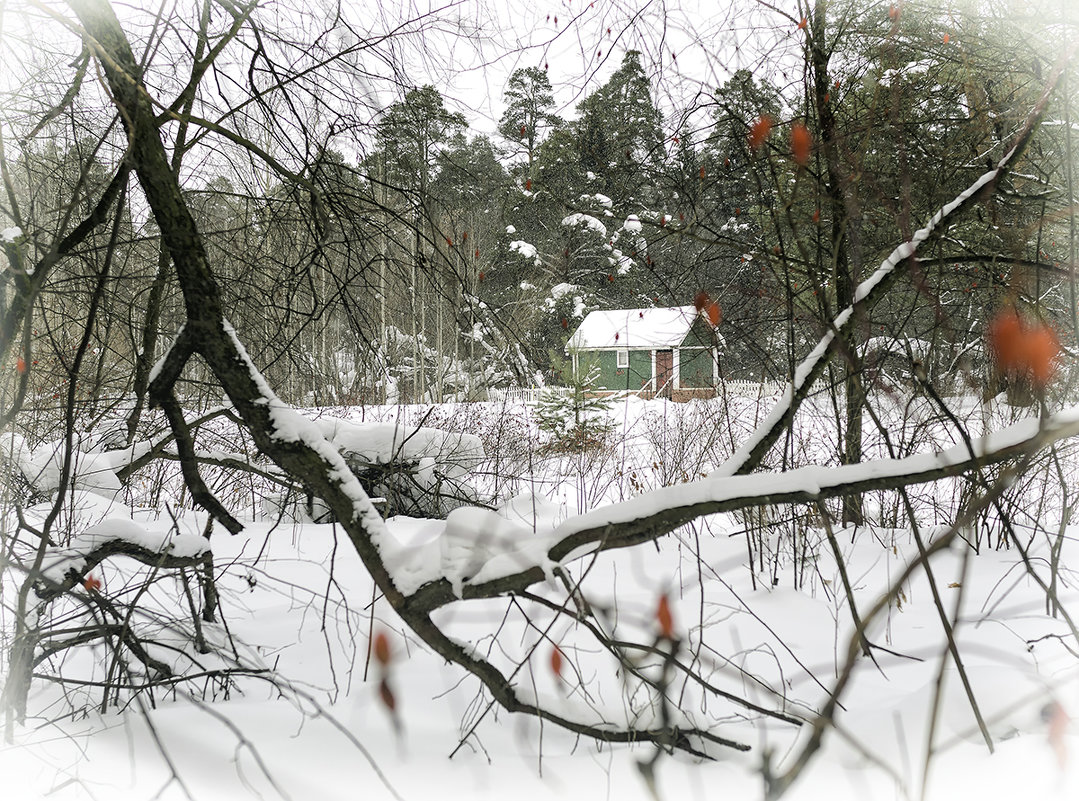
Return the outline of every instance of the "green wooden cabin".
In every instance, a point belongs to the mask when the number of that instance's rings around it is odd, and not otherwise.
[[[582,377],[595,367],[599,370],[598,389],[613,392],[630,390],[651,397],[667,397],[677,401],[695,397],[712,397],[719,382],[719,355],[721,339],[708,318],[693,306],[681,307],[594,311],[587,315],[566,345],[566,353],[571,357],[574,374]]]

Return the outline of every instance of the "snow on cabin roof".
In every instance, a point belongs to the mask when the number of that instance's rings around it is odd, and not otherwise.
[[[686,337],[698,314],[693,305],[681,307],[594,311],[588,314],[567,343],[566,350],[613,348],[670,348],[679,345]]]

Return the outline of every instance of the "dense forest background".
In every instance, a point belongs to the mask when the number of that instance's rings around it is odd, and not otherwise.
[[[595,309],[688,305],[704,291],[722,306],[723,373],[727,378],[780,380],[886,254],[993,163],[1041,93],[1056,44],[1031,16],[1013,8],[937,10],[906,5],[838,6],[833,24],[806,38],[805,21],[792,16],[786,49],[792,68],[738,69],[684,107],[658,106],[669,64],[647,63],[638,50],[607,52],[618,68],[559,116],[547,63],[515,69],[502,90],[497,133],[475,134],[432,85],[402,86],[397,102],[372,111],[342,90],[310,87],[278,109],[269,97],[224,113],[239,131],[193,165],[179,146],[173,159],[223,285],[230,318],[283,398],[308,405],[485,398],[486,388],[564,382],[563,346],[586,312]],[[1069,84],[1055,88],[1060,99],[1000,191],[940,239],[885,303],[863,314],[847,343],[848,365],[867,380],[911,381],[913,356],[944,394],[979,386],[995,395],[982,345],[986,322],[1001,305],[1017,304],[1055,321],[1065,339],[1075,339],[1074,288],[1063,266],[1074,262]],[[92,295],[106,252],[116,278],[103,294],[82,370],[95,373],[93,394],[102,399],[143,394],[150,355],[174,337],[182,317],[153,218],[126,208],[112,242],[98,241],[51,274],[36,296],[44,314],[21,344],[34,354],[31,390],[38,409],[60,400],[82,325],[70,316],[71,298]],[[118,150],[70,123],[85,109],[68,105],[46,120],[12,118],[6,140],[4,226],[24,222],[21,261],[31,263],[50,248],[73,210],[88,211],[107,185]],[[173,135],[191,145],[215,132],[180,126]],[[251,63],[256,82],[275,79],[269,52],[267,64]],[[806,132],[803,155],[791,151],[794,131]]]

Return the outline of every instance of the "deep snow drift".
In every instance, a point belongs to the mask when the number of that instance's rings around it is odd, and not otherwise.
[[[428,798],[651,798],[635,763],[652,755],[652,747],[600,746],[535,720],[493,708],[477,681],[425,650],[378,597],[346,538],[334,525],[272,520],[251,521],[240,536],[216,534],[211,542],[220,583],[222,622],[203,625],[211,653],[194,653],[184,621],[180,580],[158,576],[144,592],[145,619],[131,620],[157,642],[153,656],[198,679],[119,700],[100,715],[101,688],[35,682],[27,722],[0,751],[4,799],[63,799]],[[961,541],[932,560],[934,579],[947,611],[958,621],[954,636],[996,752],[989,754],[952,661],[940,670],[945,640],[926,574],[918,571],[872,632],[877,664],[861,658],[823,751],[787,797],[798,799],[892,799],[920,793],[934,693],[942,683],[927,798],[1079,798],[1079,658],[1066,621],[1047,613],[1044,593],[1028,575],[1020,550],[982,541],[976,556]],[[594,610],[626,639],[654,639],[656,602],[665,592],[672,602],[680,656],[710,686],[797,718],[810,718],[834,687],[853,625],[837,564],[817,519],[804,509],[780,507],[759,541],[750,515],[712,515],[657,542],[567,563]],[[439,574],[464,583],[480,571],[541,562],[545,536],[577,514],[666,483],[664,455],[696,476],[721,463],[730,446],[701,462],[676,433],[703,407],[630,400],[614,411],[623,429],[612,462],[575,456],[535,460],[533,472],[504,487],[499,510],[458,509],[445,521],[397,517],[386,521],[395,572],[418,585]],[[578,720],[657,721],[654,695],[629,677],[576,620],[519,597],[451,605],[435,616],[446,631],[512,673],[518,697],[542,699],[553,711]],[[657,762],[660,798],[761,798],[763,759],[780,769],[809,732],[781,721],[759,717],[679,676],[671,688],[684,720],[715,725],[719,734],[751,746],[749,753],[725,752],[712,762],[674,755]],[[172,547],[196,554],[205,517],[187,510],[175,532],[167,515],[105,499],[91,487],[75,493],[72,530],[89,539],[130,535],[150,548]],[[836,532],[857,606],[863,613],[918,552],[911,531],[879,526]],[[105,592],[138,592],[152,570],[118,558],[95,569]],[[393,653],[386,674],[395,695],[399,730],[378,694],[380,668],[368,655],[369,636],[388,632]],[[1023,521],[1030,563],[1046,577],[1056,521]],[[109,654],[97,646],[69,653],[63,674],[100,679]],[[1065,610],[1077,610],[1074,575],[1064,569],[1058,589]],[[1078,560],[1075,528],[1062,528],[1062,565]],[[559,605],[566,594],[551,580],[532,589]],[[946,507],[953,488],[938,486],[918,497]],[[556,642],[566,661],[560,677],[552,671],[550,654]],[[486,407],[487,422],[528,409]],[[884,521],[888,499],[873,496],[866,503]],[[240,666],[249,673],[226,682],[219,672]],[[930,541],[944,529],[939,525],[921,531]]]

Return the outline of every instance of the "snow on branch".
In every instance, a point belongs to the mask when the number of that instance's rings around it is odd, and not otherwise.
[[[112,556],[123,555],[148,565],[165,568],[187,567],[198,564],[210,550],[209,542],[200,535],[171,532],[151,532],[132,520],[121,518],[108,518],[97,524],[91,526],[74,538],[68,547],[48,549],[41,564],[40,575],[46,590],[38,593],[44,597],[52,597],[73,586],[99,563]]]
[[[354,520],[360,523],[368,534],[379,540],[376,545],[388,543],[385,524],[356,476],[348,466],[340,452],[326,437],[319,425],[301,415],[278,398],[253,363],[231,324],[226,320],[222,320],[222,327],[260,396],[252,402],[266,407],[272,428],[269,439],[284,443],[298,443],[315,453],[327,467],[327,475],[351,502]]]
[[[916,454],[898,459],[886,459],[841,466],[811,465],[783,472],[728,476],[716,473],[699,481],[655,489],[625,501],[598,508],[569,519],[550,530],[532,535],[528,547],[517,547],[511,557],[492,548],[489,562],[469,564],[471,577],[447,576],[418,588],[407,600],[410,607],[429,611],[459,598],[482,598],[519,591],[550,576],[553,566],[600,551],[628,547],[655,539],[700,516],[767,504],[809,503],[854,492],[894,489],[926,483],[1037,452],[1057,441],[1079,434],[1079,406],[1073,406],[1046,419],[1028,418],[984,437],[938,452]]]
[[[174,341],[167,347],[162,355],[152,367],[148,375],[148,384],[157,384],[163,376],[166,381],[166,386],[171,386],[175,381],[186,360],[189,347],[188,338],[186,332],[186,323],[182,323],[177,331]]]
[[[855,492],[893,489],[933,481],[1035,452],[1058,440],[1079,434],[1079,406],[1073,406],[1044,420],[1029,418],[972,441],[973,452],[963,443],[942,451],[840,466],[811,465],[783,472],[733,476],[715,474],[696,482],[657,489],[621,503],[596,509],[571,519],[554,529],[558,542],[549,555],[556,560],[582,555],[577,549],[597,542],[604,550],[623,538],[623,525],[639,531],[652,528],[673,529],[676,525],[704,514],[766,504],[810,502]],[[616,528],[614,537],[603,533]]]
[[[898,245],[883,261],[874,273],[856,288],[852,305],[840,311],[815,347],[797,367],[784,394],[761,423],[730,458],[716,470],[719,475],[746,474],[758,465],[792,419],[795,411],[825,368],[829,357],[838,349],[842,340],[840,333],[855,323],[855,312],[861,308],[874,306],[904,267],[911,265],[920,247],[939,229],[968,207],[985,191],[990,191],[997,181],[1007,173],[1016,158],[1028,144],[1046,108],[1049,97],[1060,73],[1059,68],[1030,114],[1022,131],[994,168],[982,175],[965,190],[938,210],[909,240]]]
[[[597,235],[605,238],[607,235],[607,228],[601,221],[591,215],[583,213],[574,213],[565,217],[561,222],[564,227],[577,227],[579,226],[591,231]]]

